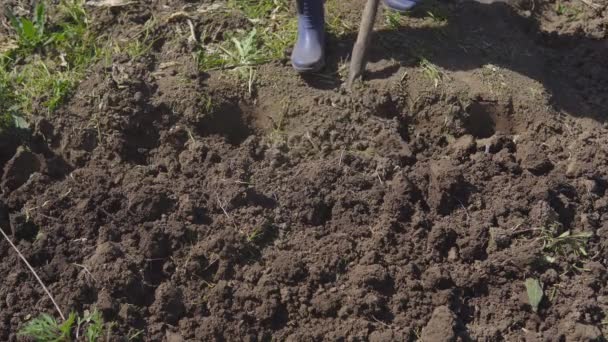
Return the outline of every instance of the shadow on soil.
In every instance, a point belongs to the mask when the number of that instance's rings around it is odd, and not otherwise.
[[[608,56],[608,41],[591,39],[581,34],[548,34],[541,31],[540,24],[534,17],[540,17],[540,13],[534,13],[529,17],[524,17],[517,13],[512,6],[505,3],[484,4],[475,2],[467,2],[456,5],[441,4],[449,15],[443,26],[419,28],[403,27],[396,30],[382,30],[374,33],[368,61],[373,62],[394,58],[400,64],[389,66],[379,71],[365,74],[366,79],[380,79],[388,77],[399,71],[399,65],[408,66],[418,65],[421,58],[449,71],[466,71],[480,68],[489,64],[514,71],[540,82],[551,95],[551,104],[556,110],[580,117],[589,117],[604,123],[608,118],[608,68],[605,61]],[[313,75],[304,79],[312,86],[319,88],[337,88],[341,85],[337,75],[339,62],[349,58],[356,33],[344,36],[329,38],[327,67],[322,75]],[[425,15],[429,9],[421,5],[411,16]],[[380,12],[377,20],[385,20]]]

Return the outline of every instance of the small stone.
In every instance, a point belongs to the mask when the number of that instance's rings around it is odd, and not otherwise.
[[[449,149],[457,158],[461,158],[466,156],[474,152],[476,148],[475,138],[471,135],[464,135],[459,138],[452,143],[449,147]]]
[[[599,187],[596,181],[591,179],[586,179],[581,182],[588,193],[598,193],[599,191]]]
[[[566,175],[570,177],[577,177],[580,173],[580,169],[579,165],[576,160],[574,160],[568,164],[566,170]]]
[[[433,312],[430,319],[427,324],[423,329],[421,335],[421,341],[446,342],[455,341],[456,337],[454,329],[456,325],[456,317],[452,311],[446,306],[438,306]]]
[[[143,93],[139,91],[136,91],[134,95],[134,99],[136,102],[140,102],[143,98]]]
[[[603,336],[599,328],[593,325],[584,324],[580,323],[576,323],[575,328],[573,333],[568,340],[575,341],[597,341],[601,340],[602,336]]]
[[[448,254],[447,259],[450,261],[454,261],[458,260],[459,256],[458,255],[458,251],[456,247],[452,247],[448,252]]]

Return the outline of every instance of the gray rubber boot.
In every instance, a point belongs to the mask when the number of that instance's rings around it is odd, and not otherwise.
[[[291,59],[292,65],[296,71],[301,73],[321,71],[325,63],[325,41],[323,0],[297,0],[298,22],[298,31],[297,40],[292,53]]]

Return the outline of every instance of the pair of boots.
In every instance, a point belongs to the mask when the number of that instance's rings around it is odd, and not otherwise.
[[[295,70],[302,73],[319,71],[324,66],[325,58],[325,43],[324,20],[324,13],[323,0],[297,0],[298,22],[298,32],[297,41],[294,47],[291,59]],[[419,0],[384,0],[385,5],[390,9],[400,12],[404,12],[409,10],[415,6]]]

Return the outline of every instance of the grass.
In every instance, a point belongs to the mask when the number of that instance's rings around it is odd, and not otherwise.
[[[62,0],[56,8],[58,14],[50,22],[43,2],[38,2],[31,17],[17,17],[9,12],[9,18],[14,36],[9,38],[16,43],[11,48],[4,50],[0,55],[0,130],[9,128],[40,109],[46,109],[46,113],[51,113],[59,107],[71,93],[85,73],[87,68],[97,59],[101,52],[89,27],[87,14],[84,8],[84,0]]]
[[[442,79],[443,74],[442,73],[437,66],[428,61],[426,58],[422,57],[420,59],[419,65],[422,69],[423,73],[433,82],[435,88],[437,88],[439,84]]]
[[[559,234],[558,235],[556,227],[542,228],[540,239],[542,242],[542,250],[548,262],[553,263],[560,259],[569,262],[569,267],[579,271],[583,269],[580,266],[581,261],[588,256],[586,248],[587,243],[592,234],[588,232],[573,233],[569,230]],[[571,260],[570,255],[575,258]]]
[[[351,33],[356,32],[358,23],[352,23],[346,20],[340,13],[343,11],[341,7],[343,3],[337,0],[330,0],[325,3],[326,19],[326,24],[327,32],[335,37],[339,38]]]
[[[285,130],[285,118],[289,110],[289,103],[288,99],[283,99],[281,109],[276,119],[269,117],[269,118],[272,123],[272,128],[268,135],[269,140],[273,146],[276,146],[287,141],[287,133]]]
[[[386,27],[393,30],[397,30],[403,26],[403,16],[401,13],[394,11],[386,11],[384,12],[385,16],[385,23]]]
[[[45,27],[45,4],[41,2],[35,6],[35,12],[32,19],[16,17],[10,10],[8,13],[8,17],[11,24],[17,35],[17,43],[19,47],[24,52],[31,52],[43,44],[46,40]]]
[[[247,33],[231,38],[231,44],[228,49],[221,46],[218,47],[225,53],[224,60],[228,65],[231,68],[238,74],[241,79],[247,80],[249,93],[251,94],[256,71],[254,67],[267,61],[260,48],[260,39],[255,28]]]
[[[134,39],[131,39],[127,45],[123,48],[124,52],[132,59],[136,59],[146,54],[150,51],[157,40],[152,38],[151,34],[153,29],[156,24],[156,20],[155,17],[151,17],[150,19],[145,22],[142,31],[138,33]]]
[[[28,337],[38,342],[66,342],[74,340],[82,340],[90,342],[100,341],[104,335],[111,330],[112,324],[105,324],[102,317],[98,310],[94,310],[91,312],[87,311],[81,316],[71,312],[67,319],[61,323],[57,322],[53,317],[47,314],[42,314],[38,317],[31,320],[23,327],[19,333],[20,336]]]
[[[276,228],[270,222],[266,222],[255,228],[249,233],[245,237],[246,244],[249,250],[255,254],[259,253],[260,248],[262,248],[275,238],[277,233]]]
[[[555,2],[555,13],[560,16],[566,16],[568,19],[568,21],[571,21],[579,19],[579,18],[583,12],[580,8],[577,8],[565,5],[560,1]]]
[[[226,33],[224,41],[200,46],[195,56],[200,70],[205,72],[220,69],[233,69],[240,79],[246,82],[250,94],[255,80],[256,70],[259,65],[284,58],[286,50],[294,44],[297,31],[297,22],[290,10],[286,0],[263,0],[259,1],[247,0],[231,0],[228,4],[229,10],[239,12],[245,16],[251,25],[249,29]]]

